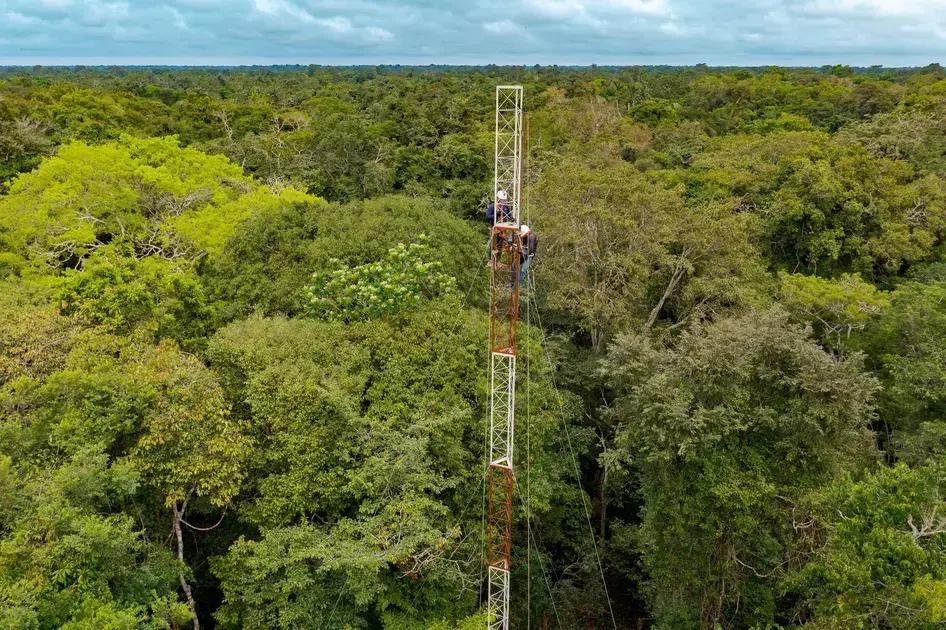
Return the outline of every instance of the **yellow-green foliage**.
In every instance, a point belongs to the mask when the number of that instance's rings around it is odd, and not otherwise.
[[[215,257],[221,254],[228,239],[235,234],[243,222],[252,214],[283,207],[296,203],[312,203],[318,201],[315,197],[291,188],[274,191],[265,186],[259,186],[235,198],[227,200],[219,204],[208,204],[193,212],[185,213],[168,219],[167,224],[179,236],[193,243],[210,257]]]
[[[290,188],[273,191],[243,174],[242,168],[222,156],[208,155],[190,147],[181,147],[174,137],[142,139],[123,136],[118,140],[94,147],[78,140],[66,145],[34,171],[14,179],[8,194],[0,198],[0,246],[6,255],[3,264],[11,271],[28,262],[74,267],[103,244],[115,241],[131,243],[139,255],[157,255],[171,259],[192,260],[217,255],[244,219],[256,209],[300,201],[310,201],[314,199]]]
[[[857,274],[842,274],[838,279],[832,280],[801,274],[791,274],[783,272],[779,274],[780,297],[784,303],[804,320],[813,320],[826,341],[838,347],[854,331],[864,328],[887,308],[890,302],[887,294],[864,280]]]

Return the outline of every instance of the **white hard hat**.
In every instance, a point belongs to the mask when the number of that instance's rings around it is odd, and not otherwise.
[[[521,232],[525,233],[530,231],[529,225],[523,224],[521,226]]]
[[[508,196],[506,190],[499,190],[497,194],[497,199],[502,200],[506,200]]]

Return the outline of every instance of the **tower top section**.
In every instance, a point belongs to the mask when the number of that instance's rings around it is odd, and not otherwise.
[[[521,223],[520,205],[521,191],[522,110],[523,98],[523,87],[519,85],[498,85],[496,89],[495,97],[496,105],[495,138],[494,200],[502,199],[501,191],[505,193],[506,201],[516,226]]]

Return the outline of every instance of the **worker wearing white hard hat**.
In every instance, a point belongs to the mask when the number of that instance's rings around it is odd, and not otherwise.
[[[487,222],[491,224],[498,223],[511,223],[514,219],[512,209],[508,203],[509,193],[504,189],[500,189],[496,194],[496,201],[488,205],[486,212],[486,216]]]

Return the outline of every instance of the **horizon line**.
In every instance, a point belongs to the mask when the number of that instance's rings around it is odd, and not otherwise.
[[[754,69],[775,67],[793,69],[821,69],[837,67],[866,70],[871,69],[896,70],[942,67],[939,62],[933,61],[923,64],[889,65],[881,63],[864,65],[840,62],[815,64],[783,63],[745,63],[713,64],[704,62],[684,63],[610,63],[606,62],[508,63],[485,62],[481,63],[434,63],[402,62],[364,63],[342,62],[338,63],[273,61],[221,63],[193,62],[140,62],[86,62],[76,61],[57,63],[9,63],[5,60],[0,60],[0,69],[71,68],[200,68],[306,68],[310,67],[327,68],[467,68],[634,68],[692,68],[727,69],[737,68]]]

